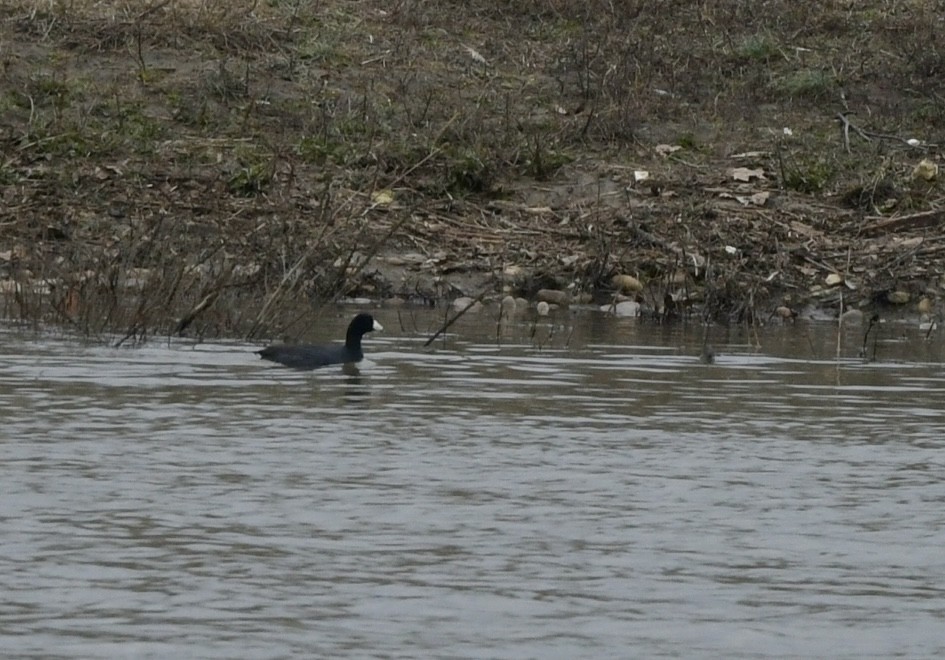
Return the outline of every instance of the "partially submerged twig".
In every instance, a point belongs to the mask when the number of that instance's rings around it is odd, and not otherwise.
[[[423,346],[426,347],[432,343],[454,323],[478,302],[479,304],[487,291],[483,291],[471,301],[462,309],[456,313],[453,317],[444,322],[444,324],[425,342]]]
[[[194,307],[183,316],[179,321],[172,334],[182,336],[184,331],[191,325],[198,315],[209,307],[217,298],[222,290],[222,286],[216,286]]]
[[[875,313],[870,317],[863,339],[863,344],[861,349],[860,356],[867,359],[872,362],[876,361],[877,351],[878,331],[874,333],[873,350],[872,356],[867,356],[868,339],[870,334],[874,327],[878,325],[880,319],[879,314]]]
[[[838,320],[836,355],[836,359],[840,360],[841,354],[843,329],[844,315],[844,301],[843,294],[841,291],[840,296],[840,302]]]

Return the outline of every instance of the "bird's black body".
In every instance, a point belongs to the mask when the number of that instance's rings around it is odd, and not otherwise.
[[[314,369],[335,364],[347,364],[359,362],[363,359],[362,340],[363,335],[374,330],[381,330],[382,326],[374,320],[370,314],[362,313],[354,317],[348,327],[344,345],[296,345],[286,344],[269,346],[257,352],[264,359],[297,369]]]

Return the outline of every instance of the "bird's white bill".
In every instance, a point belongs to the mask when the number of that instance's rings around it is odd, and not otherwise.
[[[376,320],[374,320],[373,323],[373,330],[375,331],[379,331],[383,330],[383,326]]]

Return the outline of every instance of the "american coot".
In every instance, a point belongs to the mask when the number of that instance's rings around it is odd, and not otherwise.
[[[272,345],[257,352],[264,359],[297,369],[312,369],[335,364],[345,364],[358,362],[363,359],[362,338],[365,333],[384,329],[369,313],[359,313],[349,324],[344,345]]]

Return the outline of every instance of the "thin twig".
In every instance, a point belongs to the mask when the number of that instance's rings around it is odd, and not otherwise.
[[[484,290],[451,318],[449,319],[425,342],[423,346],[426,347],[432,343],[454,323],[470,309],[475,305],[480,302],[487,291]]]
[[[900,142],[910,147],[919,148],[926,148],[939,146],[931,143],[912,141],[897,135],[887,134],[868,131],[862,129],[848,119],[847,115],[853,113],[838,112],[836,116],[840,121],[843,127],[845,147],[847,152],[850,153],[849,132],[851,129],[867,142],[872,142],[873,139],[889,140]]]

